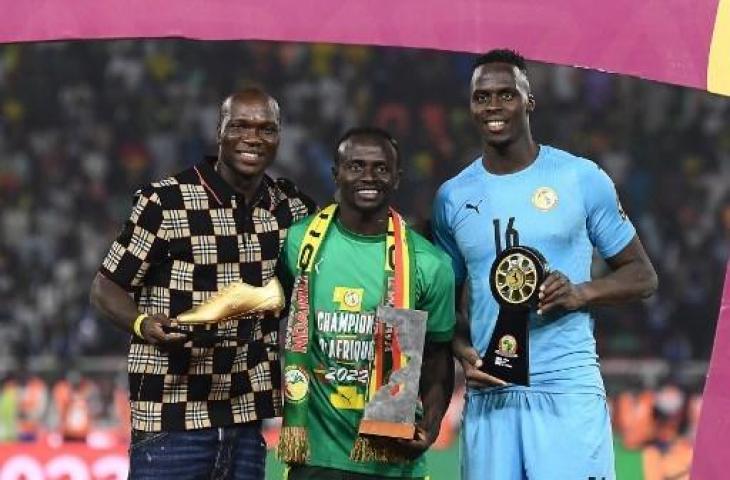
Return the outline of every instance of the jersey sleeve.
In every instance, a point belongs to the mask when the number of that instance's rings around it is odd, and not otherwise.
[[[136,193],[134,207],[121,232],[115,240],[103,261],[100,270],[102,274],[126,290],[130,291],[141,286],[145,276],[151,266],[161,262],[167,253],[169,244],[162,206],[158,195],[153,188],[149,187]]]
[[[600,168],[595,166],[586,173],[581,183],[587,216],[587,226],[589,238],[603,258],[609,258],[617,254],[624,249],[636,234],[635,228],[625,213],[620,203],[616,189],[610,177]]]
[[[432,247],[417,257],[417,288],[420,293],[417,297],[416,308],[428,312],[427,335],[428,340],[438,342],[448,342],[452,338],[455,325],[454,276],[448,256]]]
[[[309,222],[310,217],[305,217],[305,219],[299,221],[292,225],[287,233],[282,252],[281,259],[284,263],[282,270],[285,275],[292,279],[296,276],[297,271],[296,266],[297,259],[301,243],[307,226]]]
[[[446,185],[442,185],[438,192],[434,201],[432,213],[432,234],[435,244],[443,250],[450,258],[456,283],[460,284],[464,282],[466,275],[466,267],[464,258],[459,249],[454,236],[452,227],[453,211],[452,207],[449,201]]]

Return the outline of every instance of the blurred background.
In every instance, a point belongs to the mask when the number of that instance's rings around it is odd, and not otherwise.
[[[129,437],[125,358],[129,338],[96,316],[88,304],[88,290],[99,263],[129,213],[134,189],[199,161],[203,155],[216,153],[215,136],[219,102],[230,92],[249,85],[261,85],[279,100],[283,113],[282,142],[272,176],[289,177],[321,204],[334,193],[330,170],[334,142],[348,127],[371,123],[388,129],[400,141],[406,173],[396,203],[414,225],[426,226],[435,189],[478,155],[481,144],[467,112],[472,55],[409,49],[253,42],[200,42],[177,40],[136,40],[38,43],[0,46],[0,339],[0,471],[3,479],[70,478],[116,479],[126,477],[126,447]],[[531,120],[536,139],[594,160],[610,174],[660,276],[659,292],[647,302],[596,310],[598,347],[613,414],[619,479],[688,478],[694,436],[730,243],[730,98],[601,72],[530,63],[530,78],[538,106]],[[452,479],[458,476],[458,428],[463,391],[457,391],[431,459],[432,479]],[[267,423],[268,447],[276,446],[278,422]],[[268,478],[280,478],[280,466],[270,457]],[[606,267],[596,260],[596,274]]]

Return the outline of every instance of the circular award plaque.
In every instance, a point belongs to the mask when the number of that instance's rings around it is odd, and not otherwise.
[[[548,269],[546,260],[536,249],[524,246],[515,246],[506,249],[499,254],[493,263],[490,274],[490,287],[495,298],[503,307],[514,308],[530,308],[535,302],[537,298],[538,288],[547,275]]]

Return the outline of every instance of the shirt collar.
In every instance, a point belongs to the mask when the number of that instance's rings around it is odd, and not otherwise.
[[[195,166],[195,170],[199,177],[202,185],[220,206],[231,206],[231,198],[236,198],[239,206],[246,204],[244,195],[237,192],[221,177],[214,167],[218,157],[212,156],[206,156],[204,160]],[[251,207],[258,206],[265,209],[270,209],[273,203],[273,192],[274,182],[268,175],[264,175],[252,202]]]

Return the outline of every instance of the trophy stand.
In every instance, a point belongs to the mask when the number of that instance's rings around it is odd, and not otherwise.
[[[510,383],[529,386],[529,313],[536,305],[540,286],[548,274],[548,267],[545,258],[535,249],[523,246],[513,246],[500,253],[493,263],[490,274],[490,285],[492,292],[500,307],[497,321],[485,354],[482,360],[482,371]]]

